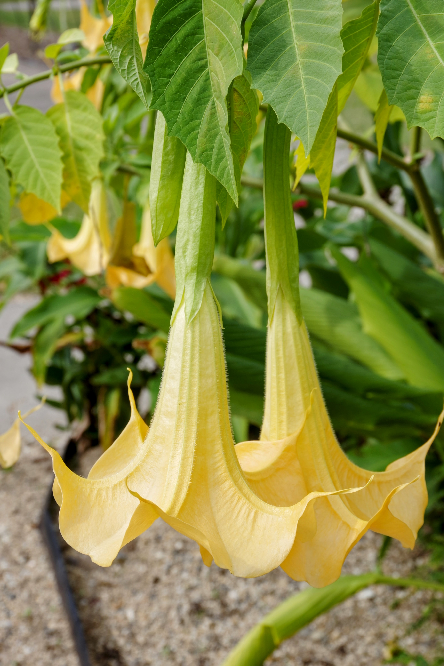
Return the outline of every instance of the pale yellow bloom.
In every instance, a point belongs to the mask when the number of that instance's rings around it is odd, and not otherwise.
[[[99,75],[94,84],[86,91],[86,96],[94,105],[97,110],[101,109],[105,87]],[[67,74],[63,76],[63,86],[65,92],[71,90],[78,91],[80,90],[86,68],[81,68],[73,74]],[[60,81],[59,77],[54,77],[51,92],[51,99],[55,104],[64,102],[63,94],[60,85]]]
[[[139,243],[133,243],[135,236],[135,208],[133,204],[126,202],[123,216],[118,220],[114,237],[113,248],[106,274],[108,287],[115,288],[121,285],[142,288],[156,282],[174,299],[176,287],[173,255],[167,238],[163,239],[155,248],[152,235],[150,210],[148,203],[144,209]]]
[[[21,450],[20,420],[17,418],[9,430],[8,430],[0,436],[0,466],[5,469],[12,467],[18,460],[20,456]],[[25,418],[39,409],[43,405],[45,400],[43,399],[41,403],[27,412],[24,416]]]
[[[312,510],[306,511],[313,501],[327,494],[322,490],[308,493],[292,506],[274,506],[265,502],[254,493],[244,478],[237,459],[230,425],[223,345],[219,317],[209,282],[205,289],[201,308],[188,324],[183,301],[179,304],[170,333],[162,385],[154,417],[148,433],[136,410],[131,392],[132,415],[130,423],[116,442],[103,454],[86,479],[82,479],[66,468],[61,458],[28,427],[52,456],[56,478],[55,497],[61,503],[60,522],[61,533],[69,544],[102,566],[109,566],[121,547],[144,530],[159,516],[179,532],[197,541],[205,562],[209,565],[213,557],[217,564],[239,576],[249,577],[261,575],[280,565],[290,552],[296,540],[309,538],[313,531]],[[326,492],[342,493],[342,488]]]
[[[39,198],[34,193],[23,193],[20,198],[18,206],[21,212],[23,221],[31,225],[38,225],[49,221],[58,215],[57,210],[49,203]],[[61,200],[61,210],[65,207],[69,200],[69,198],[62,189]]]
[[[148,41],[149,32],[153,13],[155,8],[155,0],[136,0],[136,19],[139,42],[142,52],[143,57],[145,57]]]
[[[103,45],[103,36],[112,24],[112,16],[108,17],[103,13],[101,17],[99,18],[94,17],[90,12],[85,0],[81,0],[81,14],[80,29],[85,34],[85,38],[83,44],[89,51],[94,53],[99,47]]]
[[[81,227],[77,235],[71,239],[65,238],[58,230],[54,229],[47,246],[47,256],[50,263],[67,259],[87,276],[99,274],[104,270],[108,259],[111,241],[109,232],[105,190],[101,180],[97,179],[93,181],[89,209],[89,214],[84,216]]]
[[[297,540],[281,566],[293,579],[304,580],[316,587],[327,585],[339,577],[345,557],[368,529],[397,539],[406,547],[413,548],[418,531],[422,524],[427,501],[427,490],[425,482],[425,457],[440,427],[443,414],[430,440],[411,454],[389,465],[385,472],[375,473],[360,468],[349,461],[337,442],[323,399],[305,323],[299,323],[292,308],[279,288],[273,317],[268,334],[265,413],[260,442],[238,443],[236,450],[243,471],[253,491],[265,501],[282,506],[291,506],[309,493],[322,491],[327,492],[349,487],[364,487],[359,493],[322,497],[312,504],[311,528],[313,533],[309,540]]]

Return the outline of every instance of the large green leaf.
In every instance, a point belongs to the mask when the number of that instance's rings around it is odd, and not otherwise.
[[[444,322],[444,281],[439,277],[434,277],[423,270],[406,257],[376,240],[370,238],[369,242],[372,253],[376,258],[382,269],[390,279],[396,287],[402,301],[414,305],[425,318],[438,322]]]
[[[48,362],[52,357],[57,346],[57,342],[62,335],[66,328],[63,317],[55,317],[44,324],[36,336],[33,342],[33,373],[39,386],[44,383],[46,374],[46,369]]]
[[[9,230],[10,206],[9,177],[2,159],[0,157],[0,234],[5,241],[9,244]]]
[[[307,155],[311,150],[330,94],[337,77],[341,73],[343,48],[340,35],[342,22],[342,4],[340,0],[313,0],[309,3],[304,0],[266,0],[260,8],[249,35],[248,65],[253,78],[253,85],[263,93],[264,98],[274,109],[280,123],[284,123],[301,139]]]
[[[444,113],[443,92],[444,70],[444,16],[442,0],[381,0],[381,14],[378,27],[378,62],[390,105],[397,104],[405,114],[409,126],[420,126],[427,130],[432,138],[439,136],[444,137]]]
[[[114,304],[118,309],[131,313],[137,320],[146,324],[152,328],[168,332],[170,321],[170,314],[164,310],[160,304],[146,291],[130,287],[119,287],[113,290],[111,298]]]
[[[113,24],[104,37],[105,46],[115,67],[124,79],[135,91],[147,108],[149,107],[149,89],[150,85],[148,77],[143,70],[143,58],[138,36],[135,9],[137,0],[115,0],[109,3],[108,8],[113,13]]]
[[[90,100],[82,93],[75,91],[69,91],[64,94],[64,102],[56,105],[46,113],[52,123],[60,139],[60,145],[62,149],[64,166],[63,177],[63,188],[71,200],[75,201],[87,214],[89,207],[92,179],[99,175],[99,163],[104,154],[103,143],[104,139],[102,118]]]
[[[363,331],[357,308],[352,303],[328,293],[313,288],[311,289],[301,289],[301,295],[302,311],[310,333],[325,343],[330,347],[347,355],[384,377],[397,380],[403,378],[403,373],[385,350],[373,339]]]
[[[349,261],[337,248],[332,248],[332,253],[344,278],[354,293],[365,329],[386,351],[402,370],[408,382],[416,386],[433,391],[444,392],[444,349],[427,332],[420,323],[411,316],[384,288],[377,273],[365,256],[361,255],[359,265]]]
[[[344,55],[342,61],[342,73],[339,77],[337,82],[338,90],[338,113],[341,113],[357,79],[365,61],[373,38],[375,33],[379,15],[379,0],[376,0],[365,8],[360,17],[347,23],[341,31],[341,36],[344,47]]]
[[[62,320],[68,315],[80,320],[84,319],[97,305],[101,299],[95,290],[85,286],[81,286],[71,289],[67,294],[59,295],[51,295],[45,298],[36,306],[30,310],[16,323],[11,332],[10,337],[11,339],[22,336],[31,329],[35,327],[42,327],[47,323],[55,319]]]
[[[238,190],[240,186],[241,173],[250,148],[251,141],[256,131],[256,118],[259,108],[259,101],[256,91],[251,88],[251,78],[247,70],[243,75],[236,77],[233,82],[228,96],[229,128],[233,155],[235,176]],[[217,193],[217,200],[222,219],[223,226],[234,203],[225,188],[218,184]]]
[[[153,93],[152,107],[161,111],[165,117],[169,134],[178,137],[185,145],[195,161],[203,164],[227,190],[234,203],[238,201],[237,185],[228,129],[228,114],[226,96],[230,85],[234,78],[242,74],[243,60],[240,25],[242,16],[242,7],[238,0],[225,0],[222,5],[214,0],[159,0],[153,15],[145,65],[151,81]]]
[[[14,109],[14,114],[3,123],[0,138],[0,150],[15,181],[22,185],[24,189],[51,204],[56,210],[60,211],[61,186],[62,182],[62,163],[58,137],[51,122],[39,110],[26,106],[19,106]]]

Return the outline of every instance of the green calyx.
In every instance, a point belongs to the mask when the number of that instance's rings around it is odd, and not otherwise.
[[[283,124],[279,124],[275,113],[270,106],[267,111],[264,142],[264,189],[265,211],[265,235],[267,266],[267,286],[269,321],[272,321],[276,299],[279,287],[282,289],[284,296],[293,309],[299,322],[302,322],[299,288],[299,262],[298,245],[290,192],[289,153],[291,137],[291,131]]]
[[[172,318],[173,322],[178,308],[184,299],[187,322],[191,322],[198,312],[201,306],[205,288],[209,281],[211,273],[214,254],[215,240],[216,196],[216,180],[206,169],[202,164],[195,163],[187,152],[180,205],[175,256],[176,280],[176,300]]]

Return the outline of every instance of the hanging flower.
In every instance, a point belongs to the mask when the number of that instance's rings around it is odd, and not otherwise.
[[[121,285],[142,288],[156,282],[173,298],[175,297],[175,282],[174,261],[168,238],[163,239],[155,248],[152,235],[149,203],[144,207],[141,229],[140,240],[136,244],[136,231],[135,206],[131,202],[125,201],[123,214],[117,222],[110,258],[106,273],[108,287],[115,288]]]
[[[18,460],[20,456],[21,450],[20,420],[18,417],[11,427],[4,433],[0,435],[0,466],[5,469],[11,468]],[[27,412],[23,418],[25,418],[39,409],[43,406],[45,399],[43,399],[41,403]]]
[[[67,259],[87,276],[100,274],[105,266],[109,255],[110,239],[105,189],[101,180],[97,179],[93,181],[88,214],[84,216],[81,227],[77,235],[71,239],[65,238],[58,230],[54,229],[47,246],[47,256],[50,263]]]
[[[270,109],[267,114],[264,163],[265,179],[265,231],[267,248],[269,313],[267,352],[265,412],[260,442],[238,443],[236,450],[242,470],[255,493],[265,501],[280,506],[293,505],[308,493],[332,491],[349,487],[362,487],[359,493],[324,496],[310,505],[312,533],[309,539],[297,539],[281,567],[295,580],[304,580],[316,587],[327,585],[339,577],[345,557],[368,529],[397,539],[406,547],[413,548],[418,531],[422,524],[427,501],[427,490],[425,482],[425,457],[440,428],[444,413],[440,417],[432,437],[413,453],[390,464],[385,472],[375,473],[360,468],[349,461],[337,442],[323,399],[307,331],[300,308],[298,276],[298,250],[288,185],[288,155],[291,132],[283,125],[278,125],[274,114]],[[283,155],[282,163],[278,169],[272,156]]]

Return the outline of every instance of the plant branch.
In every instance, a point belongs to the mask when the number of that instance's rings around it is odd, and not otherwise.
[[[103,65],[111,63],[111,59],[107,56],[97,56],[93,57],[88,57],[50,69],[30,77],[28,77],[6,88],[0,88],[0,99],[6,94],[9,94],[25,88],[30,85],[49,78],[58,72],[63,73],[85,67],[96,65]]]
[[[337,136],[343,139],[375,154],[378,155],[378,149],[377,144],[361,136],[349,131],[338,128],[337,132]],[[401,157],[392,151],[391,151],[383,147],[381,155],[384,160],[393,166],[410,174],[412,167],[411,163],[406,161]]]
[[[441,273],[444,263],[444,240],[443,229],[438,215],[435,208],[433,200],[428,189],[421,171],[419,168],[409,173],[418,203],[423,214],[425,223],[434,245],[437,257],[441,265]]]
[[[367,195],[361,196],[344,193],[335,189],[331,189],[329,193],[329,200],[352,207],[360,207],[367,211],[385,223],[403,236],[436,264],[436,255],[433,242],[429,235],[406,218],[394,212],[390,205],[378,197],[376,198]],[[322,194],[319,188],[300,182],[297,189],[302,193],[314,198],[322,200]],[[245,186],[257,189],[263,189],[263,183],[262,179],[242,176],[241,183]]]

